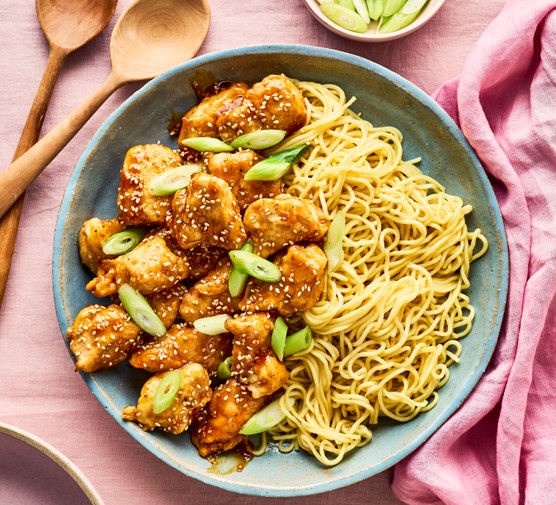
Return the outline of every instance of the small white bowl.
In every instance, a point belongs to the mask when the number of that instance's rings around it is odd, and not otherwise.
[[[44,505],[100,505],[104,503],[86,476],[65,456],[59,451],[38,437],[16,427],[0,422],[0,502],[4,504],[19,505],[34,503],[40,503]]]
[[[307,7],[313,16],[324,26],[333,32],[348,39],[364,42],[383,42],[397,39],[405,36],[417,30],[429,21],[437,12],[446,0],[429,0],[421,12],[414,21],[404,28],[392,33],[381,34],[376,32],[378,24],[375,20],[371,22],[368,29],[365,33],[359,33],[350,31],[343,28],[336,24],[325,16],[320,9],[320,3],[316,0],[304,0]]]

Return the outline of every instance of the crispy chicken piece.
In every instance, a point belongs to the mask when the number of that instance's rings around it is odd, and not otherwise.
[[[307,121],[307,110],[302,92],[291,80],[282,75],[269,75],[249,89],[245,94],[245,98],[239,106],[232,108],[220,115],[216,121],[220,138],[226,142],[230,142],[238,136],[242,134],[263,129],[280,129],[285,130],[290,134],[303,127]]]
[[[248,314],[241,314],[226,321],[225,327],[234,337],[232,355],[232,375],[241,382],[246,385],[251,394],[255,399],[270,395],[282,387],[288,378],[289,374],[284,364],[278,359],[271,346],[271,338],[275,317],[263,312]]]
[[[160,382],[168,372],[157,374],[147,380],[142,389],[137,407],[129,406],[125,407],[122,416],[124,420],[137,422],[145,432],[158,428],[171,433],[177,435],[188,429],[193,419],[209,400],[212,394],[209,375],[203,367],[196,363],[190,363],[178,369],[181,376],[181,381],[179,390],[171,405],[159,414],[153,413],[153,400]]]
[[[228,281],[232,266],[231,261],[227,258],[223,258],[217,262],[215,268],[193,286],[185,295],[182,300],[179,311],[182,319],[187,322],[193,322],[199,318],[211,316],[219,314],[231,314],[237,311],[239,302],[242,297],[232,297],[229,292],[228,285]]]
[[[285,194],[281,194],[272,199],[264,198],[256,201],[247,208],[244,215],[244,225],[251,235],[254,248],[254,252],[266,258],[286,246],[303,241],[318,241],[324,238],[328,230],[330,223],[321,209],[309,201]]]
[[[168,223],[179,246],[186,250],[202,244],[220,247],[228,250],[240,248],[247,239],[247,235],[242,222],[238,203],[227,183],[221,179],[212,175],[204,173],[197,173],[192,178],[190,185],[186,188],[175,193],[172,203],[172,213]]]
[[[179,313],[179,307],[182,299],[187,290],[187,288],[182,283],[178,283],[162,291],[159,291],[146,296],[146,298],[149,304],[160,319],[166,328],[170,328],[177,320]]]
[[[268,283],[253,279],[248,282],[244,297],[239,305],[241,310],[248,312],[277,310],[282,316],[288,316],[298,312],[306,311],[317,302],[324,288],[324,278],[327,262],[327,258],[323,251],[315,244],[311,244],[305,247],[298,245],[291,245],[285,253],[278,254],[274,261],[283,274],[281,280],[274,284]]]
[[[112,260],[104,260],[100,266],[98,275],[87,284],[86,289],[92,292],[97,297],[109,296],[117,292],[119,286],[125,283],[130,284],[136,289],[145,295],[164,290],[173,286],[188,276],[189,268],[183,260],[170,251],[165,242],[161,237],[156,236],[148,240],[144,240],[133,250]]]
[[[238,432],[249,419],[253,415],[267,403],[268,397],[254,399],[245,386],[235,379],[231,378],[214,390],[212,397],[205,409],[195,420],[191,428],[191,439],[202,457],[206,457],[231,449],[246,438]]]
[[[164,337],[152,340],[145,344],[138,347],[129,358],[129,362],[133,367],[143,369],[151,373],[155,373],[178,368],[189,362],[200,363],[211,374],[217,371],[218,365],[231,353],[232,341],[230,334],[223,334],[210,336],[200,332],[186,323],[177,323],[170,328]]]
[[[158,144],[148,144],[133,147],[129,149],[126,155],[120,175],[120,182],[117,201],[119,220],[128,225],[161,225],[165,223],[167,213],[171,206],[172,196],[156,196],[150,193],[148,186],[151,179],[167,170],[181,165],[182,161],[180,155],[168,147]]]
[[[212,174],[226,181],[231,188],[238,202],[241,212],[244,212],[250,204],[261,198],[271,198],[281,193],[283,185],[282,180],[274,181],[248,181],[244,180],[245,173],[254,165],[265,158],[253,151],[248,149],[244,149],[231,153],[219,153],[209,157],[207,161],[207,170]]]
[[[92,273],[96,274],[101,260],[111,257],[103,253],[102,248],[107,239],[114,234],[124,230],[125,226],[117,219],[102,220],[95,217],[84,222],[80,230],[78,238],[79,253],[83,264],[87,266]]]
[[[248,89],[248,85],[244,83],[235,83],[216,94],[205,97],[200,103],[189,110],[182,118],[182,124],[178,140],[178,144],[182,150],[183,157],[187,160],[196,160],[200,157],[198,152],[181,145],[181,141],[186,138],[197,137],[218,137],[216,122],[218,117],[227,110],[238,106],[242,101],[244,96]]]
[[[138,343],[141,330],[131,319],[123,307],[119,305],[110,305],[106,307],[96,304],[85,307],[81,310],[71,326],[67,331],[67,338],[70,342],[69,346],[76,359],[76,369],[85,372],[93,372],[109,368],[125,360],[130,352]]]
[[[185,250],[180,247],[175,239],[171,230],[167,228],[158,228],[148,233],[146,237],[158,236],[164,239],[169,249],[177,256],[183,259],[187,264],[189,268],[189,274],[187,278],[195,280],[200,279],[214,268],[218,260],[227,254],[226,250],[220,247],[201,244],[190,249]]]

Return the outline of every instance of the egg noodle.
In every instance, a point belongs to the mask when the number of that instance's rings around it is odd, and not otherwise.
[[[464,217],[473,210],[458,197],[447,194],[439,182],[421,172],[414,164],[420,160],[403,161],[401,132],[393,127],[375,127],[349,109],[355,99],[347,100],[344,92],[338,86],[296,81],[308,101],[309,123],[289,139],[280,149],[308,142],[313,148],[285,179],[288,193],[315,202],[331,220],[338,211],[345,213],[344,259],[325,279],[325,289],[319,302],[302,316],[315,335],[310,348],[287,359],[290,376],[280,402],[288,417],[269,433],[283,453],[304,448],[326,466],[337,465],[348,452],[369,442],[372,437],[372,427],[382,416],[405,422],[436,405],[438,399],[437,390],[448,381],[450,364],[457,361],[461,351],[459,339],[470,331],[475,312],[463,290],[469,287],[468,275],[471,262],[486,252],[488,245],[480,230],[468,231]],[[263,452],[267,442],[265,437],[259,452]]]

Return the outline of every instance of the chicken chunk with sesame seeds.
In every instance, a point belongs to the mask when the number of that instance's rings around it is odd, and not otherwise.
[[[95,217],[84,222],[80,230],[78,237],[78,244],[80,257],[83,264],[88,267],[91,272],[96,274],[98,270],[100,262],[106,258],[110,257],[103,252],[102,248],[107,239],[111,236],[125,229],[125,226],[117,219],[102,220]]]
[[[277,310],[281,315],[286,316],[305,311],[312,307],[319,300],[324,288],[324,279],[327,262],[327,258],[324,252],[314,243],[307,246],[295,245],[290,246],[286,252],[276,255],[274,262],[281,270],[282,278],[276,284],[268,283],[253,279],[248,282],[244,297],[239,305],[241,310],[248,312]]]
[[[138,347],[129,358],[129,362],[133,367],[146,370],[151,373],[155,373],[178,368],[189,362],[200,363],[211,374],[215,373],[220,363],[231,353],[232,345],[231,335],[225,334],[210,336],[200,332],[186,323],[177,323],[170,328],[164,337],[152,340]]]
[[[184,249],[189,249],[202,244],[220,247],[228,250],[240,248],[248,238],[242,220],[238,203],[229,185],[218,177],[204,173],[198,173],[193,176],[188,188],[176,192],[172,201],[172,214],[168,221],[169,228],[173,231],[174,236],[180,247]]]
[[[199,153],[182,145],[182,141],[187,138],[198,137],[218,137],[216,122],[220,114],[239,105],[248,89],[248,85],[244,83],[233,83],[228,87],[213,95],[206,96],[200,103],[192,108],[183,116],[181,128],[179,135],[178,144],[182,150],[182,156],[187,160],[195,160],[199,158]]]
[[[86,289],[92,292],[96,297],[103,297],[115,294],[120,286],[126,282],[145,295],[164,290],[173,286],[188,276],[189,268],[183,259],[175,255],[167,246],[164,240],[160,236],[155,236],[150,239],[144,240],[133,250],[112,260],[106,260],[101,263],[98,275],[87,284]]]
[[[261,198],[272,198],[282,193],[283,184],[281,180],[275,181],[248,181],[244,180],[245,173],[253,166],[264,158],[254,151],[249,149],[245,149],[230,153],[219,153],[209,157],[207,161],[207,168],[208,172],[226,181],[231,188],[238,202],[241,212],[244,212],[250,204]]]
[[[189,363],[178,369],[181,376],[181,380],[178,392],[169,407],[156,415],[153,411],[153,400],[160,382],[168,372],[164,372],[153,376],[147,380],[143,387],[136,407],[128,406],[124,408],[122,418],[127,421],[137,422],[144,431],[150,431],[156,428],[178,435],[188,429],[193,419],[209,400],[212,394],[209,375],[203,367],[196,363]]]
[[[70,348],[76,359],[76,370],[87,372],[94,372],[112,367],[125,360],[129,354],[139,342],[141,330],[131,319],[123,307],[119,305],[110,305],[106,307],[96,304],[85,307],[81,310],[67,331],[67,336]]]
[[[153,293],[145,297],[151,307],[160,319],[166,328],[170,328],[176,321],[179,315],[179,307],[182,299],[187,290],[186,286],[181,282],[164,290]]]
[[[242,297],[232,297],[229,292],[228,285],[229,276],[232,269],[232,262],[226,257],[218,261],[215,268],[202,279],[197,282],[184,296],[181,302],[179,311],[182,319],[187,322],[193,322],[200,318],[207,317],[219,314],[231,314],[238,311],[238,304]]]
[[[275,318],[266,312],[258,312],[254,313],[244,313],[227,320],[224,327],[233,335],[232,364],[232,376],[245,385],[255,399],[270,395],[282,387],[289,377],[288,371],[283,363],[278,359],[271,346],[271,339]]]
[[[158,144],[148,144],[131,147],[127,152],[120,175],[120,181],[117,200],[118,218],[127,225],[161,225],[165,223],[167,213],[171,206],[171,196],[156,196],[151,193],[148,186],[152,178],[170,169],[182,165],[180,154],[166,146]]]
[[[239,135],[263,129],[278,129],[285,130],[290,134],[302,128],[307,123],[307,109],[303,95],[299,88],[289,79],[282,75],[269,75],[260,82],[255,84],[245,93],[245,97],[240,105],[225,112],[219,116],[216,122],[220,138],[226,142],[230,142]]]
[[[188,278],[189,279],[199,280],[206,276],[209,272],[215,268],[218,261],[227,254],[226,250],[219,247],[201,244],[185,251],[184,252],[184,258],[188,263],[190,270]]]
[[[191,428],[191,441],[197,448],[200,455],[206,457],[226,451],[231,449],[247,438],[239,433],[243,425],[268,402],[269,398],[253,398],[248,389],[238,381],[232,378],[216,388],[210,400],[203,411],[195,420]]]
[[[244,215],[244,226],[251,235],[255,253],[265,258],[285,247],[292,244],[304,241],[314,242],[323,239],[328,230],[330,223],[321,209],[308,200],[304,200],[287,194],[283,194],[272,198],[259,199],[248,207]]]

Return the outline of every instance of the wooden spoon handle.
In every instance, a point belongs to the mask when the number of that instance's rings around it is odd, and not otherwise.
[[[46,67],[23,129],[13,159],[14,161],[37,142],[50,99],[57,79],[68,53],[56,46],[51,46]],[[17,234],[19,222],[24,200],[23,193],[16,202],[8,211],[0,221],[0,305],[4,296]]]
[[[79,105],[59,124],[39,141],[4,170],[0,175],[0,216],[1,218],[25,190],[77,133],[88,120],[115,90],[122,86],[126,81],[119,78],[113,71],[103,85],[86,100]]]

